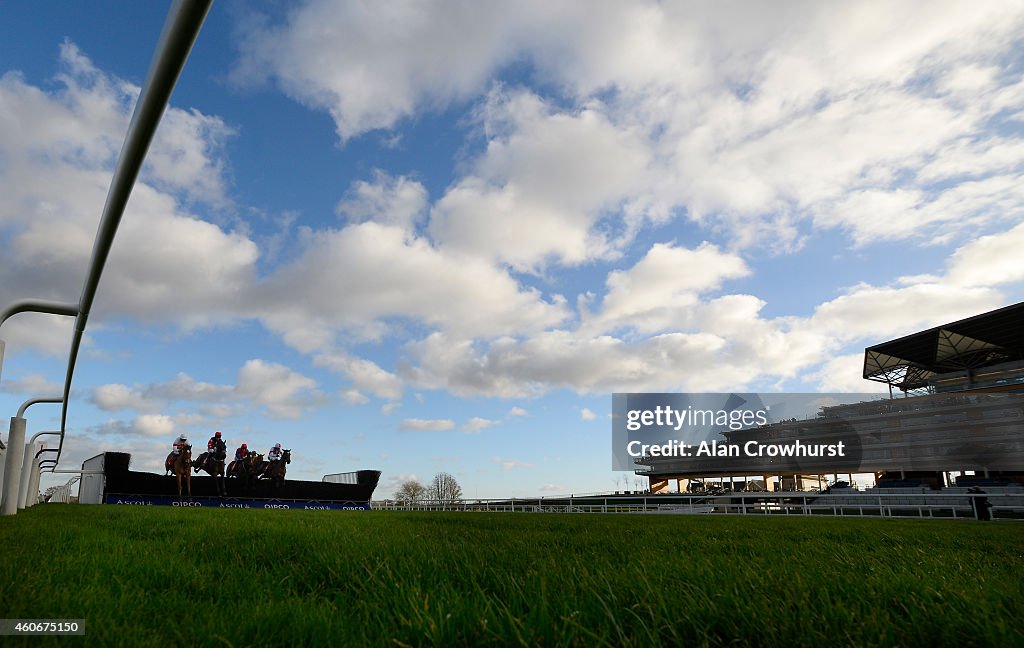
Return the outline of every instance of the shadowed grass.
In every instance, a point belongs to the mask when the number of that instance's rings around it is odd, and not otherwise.
[[[1024,526],[969,522],[689,516],[282,511],[57,505],[44,505],[1,520],[0,609],[7,618],[85,618],[87,637],[51,639],[52,643],[156,645],[581,645],[728,645],[1024,645]],[[47,638],[33,637],[27,643],[47,643]]]

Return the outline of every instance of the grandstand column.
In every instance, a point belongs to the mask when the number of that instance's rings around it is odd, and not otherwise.
[[[677,493],[683,493],[687,492],[689,483],[689,479],[677,478]]]
[[[20,471],[25,442],[26,419],[18,417],[11,417],[4,477],[4,485],[0,510],[0,515],[14,515],[17,511],[20,482]]]

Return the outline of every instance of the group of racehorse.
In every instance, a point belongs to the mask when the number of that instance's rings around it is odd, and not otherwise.
[[[283,450],[281,459],[277,461],[266,461],[263,455],[251,450],[244,459],[231,461],[225,472],[225,461],[216,459],[213,454],[205,453],[198,459],[192,460],[191,445],[187,445],[176,455],[171,455],[165,466],[167,473],[173,472],[177,479],[179,499],[182,495],[183,481],[188,496],[191,497],[191,469],[197,471],[202,470],[214,477],[218,495],[222,496],[226,494],[226,483],[225,474],[230,477],[236,477],[247,488],[260,478],[269,478],[277,489],[283,485],[286,473],[286,465],[290,463],[290,450]]]

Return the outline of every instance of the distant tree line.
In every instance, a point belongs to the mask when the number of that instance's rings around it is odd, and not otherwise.
[[[395,498],[399,503],[409,504],[425,502],[435,502],[445,504],[460,502],[463,496],[461,487],[453,475],[444,472],[435,475],[429,486],[425,486],[415,479],[407,480],[400,485],[395,494]]]

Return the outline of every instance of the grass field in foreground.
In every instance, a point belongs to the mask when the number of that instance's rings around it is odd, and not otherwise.
[[[42,505],[0,520],[0,618],[85,618],[86,637],[30,638],[24,643],[175,646],[188,645],[596,645],[976,646],[1024,646],[1024,526],[1013,523],[694,516],[285,511],[60,505]]]

